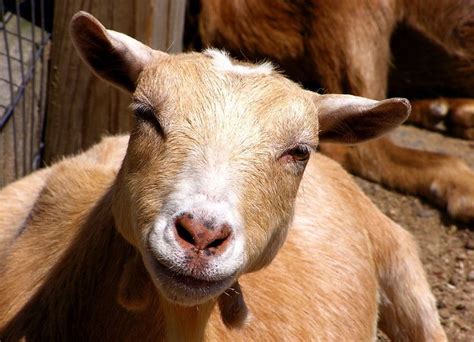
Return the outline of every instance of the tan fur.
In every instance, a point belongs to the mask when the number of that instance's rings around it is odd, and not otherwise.
[[[200,0],[193,3],[200,3],[199,30],[204,47],[212,46],[229,50],[232,55],[251,60],[269,59],[276,62],[288,76],[310,89],[323,89],[330,93],[347,93],[374,98],[384,98],[388,92],[413,96],[441,94],[474,98],[474,32],[473,28],[474,8],[472,1],[441,0],[437,1],[367,0],[353,1],[311,0],[286,1],[258,0]],[[424,152],[397,146],[387,138],[352,147],[337,147],[321,145],[323,153],[340,162],[348,170],[358,175],[404,192],[421,195],[447,210],[452,217],[464,221],[474,220],[474,172],[458,159],[428,152]],[[415,105],[411,122],[434,130],[441,121],[450,133],[466,138],[474,137],[474,100],[447,100],[446,111],[428,110],[423,103]],[[396,68],[390,71],[392,52],[396,57]],[[391,52],[390,44],[394,31],[397,38]],[[413,31],[399,30],[399,25],[408,27]],[[394,82],[389,90],[389,72]],[[423,36],[425,40],[412,40],[414,36]],[[427,49],[427,42],[438,47]]]
[[[200,54],[165,55],[106,31],[96,19],[84,12],[73,18],[73,38],[84,59],[104,78],[124,88],[134,85],[134,106],[137,117],[130,136],[108,138],[89,150],[15,183],[0,192],[0,209],[2,242],[0,249],[0,340],[120,340],[141,341],[172,340],[374,340],[379,316],[381,326],[392,339],[442,341],[446,339],[438,318],[434,301],[411,236],[379,211],[336,163],[317,153],[307,160],[293,150],[295,144],[318,145],[318,132],[334,141],[356,142],[382,134],[405,118],[409,107],[403,99],[376,101],[348,96],[324,96],[308,92],[274,72],[231,72],[216,68],[212,57]],[[226,192],[236,192],[236,206],[244,226],[244,261],[230,278],[229,288],[213,292],[200,287],[198,296],[178,290],[187,280],[166,278],[150,266],[150,260],[159,261],[150,236],[161,228],[155,223],[183,180],[179,178],[187,169],[193,170],[187,176],[208,170],[213,172],[202,191],[217,188],[222,181],[230,182]],[[186,276],[192,264],[173,266]],[[396,120],[380,120],[380,114],[391,113]],[[143,114],[143,105],[154,109]],[[121,65],[120,73],[109,65]]]

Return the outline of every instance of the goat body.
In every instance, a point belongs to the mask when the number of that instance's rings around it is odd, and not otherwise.
[[[132,246],[125,241],[116,230],[111,210],[111,194],[129,137],[108,138],[85,153],[68,159],[6,187],[0,194],[2,253],[0,292],[0,336],[6,340],[16,340],[24,336],[29,340],[42,340],[75,338],[79,340],[159,340],[165,338],[197,338],[202,325],[207,325],[204,335],[211,340],[300,339],[370,340],[375,336],[379,306],[383,328],[394,338],[416,340],[442,340],[444,335],[438,321],[434,301],[424,277],[412,236],[382,214],[357,187],[348,175],[334,162],[318,153],[313,155],[305,173],[296,202],[295,219],[283,247],[269,268],[240,277],[240,282],[252,316],[242,329],[227,330],[221,321],[214,301],[190,307],[167,304],[155,290]],[[140,304],[132,309],[119,305],[134,300]],[[133,264],[135,274],[125,275],[127,262]],[[15,230],[7,232],[10,222],[15,222]]]

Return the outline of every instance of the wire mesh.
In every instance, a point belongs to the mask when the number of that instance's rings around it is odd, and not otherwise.
[[[47,65],[47,51],[50,34],[45,28],[45,0],[16,0],[12,1],[0,0],[0,167],[4,167],[0,177],[0,187],[8,182],[32,171],[40,166],[42,147],[42,133],[44,124],[45,112]]]

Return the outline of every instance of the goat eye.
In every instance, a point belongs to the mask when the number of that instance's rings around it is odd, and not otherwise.
[[[135,108],[134,111],[135,114],[138,119],[149,120],[151,120],[156,119],[154,113],[154,111],[150,108],[140,106]]]
[[[290,149],[285,152],[282,156],[283,159],[288,161],[292,160],[293,161],[300,162],[304,162],[308,160],[310,156],[310,150],[307,146],[301,145],[297,145],[297,146]]]
[[[157,132],[162,136],[163,132],[161,125],[156,117],[153,109],[149,108],[148,108],[139,107],[134,109],[134,112],[137,119],[144,122],[152,125]]]

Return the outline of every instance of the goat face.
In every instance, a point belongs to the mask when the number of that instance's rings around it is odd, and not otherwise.
[[[284,239],[291,216],[294,199],[310,151],[318,142],[318,120],[311,97],[295,84],[276,74],[267,66],[232,65],[226,56],[214,51],[203,54],[169,56],[168,60],[146,66],[140,76],[134,96],[133,106],[137,119],[130,141],[121,176],[122,187],[127,195],[121,197],[130,211],[133,239],[142,251],[148,270],[156,275],[157,285],[174,300],[187,303],[207,298],[228,288],[240,273],[264,266],[272,259]],[[227,69],[221,69],[220,59],[226,59],[231,66]]]
[[[151,49],[125,35],[106,30],[96,19],[86,13],[79,13],[73,19],[71,28],[74,42],[82,57],[99,76],[133,93],[132,107],[136,117],[127,152],[117,180],[114,202],[114,216],[119,230],[125,238],[139,250],[149,274],[164,298],[185,305],[195,305],[217,296],[228,288],[240,274],[256,270],[270,263],[283,243],[291,220],[295,195],[311,150],[317,146],[319,129],[323,130],[321,137],[335,141],[355,142],[378,135],[399,124],[407,116],[408,104],[402,100],[376,101],[341,95],[322,96],[306,91],[277,73],[268,64],[256,65],[240,63],[215,50],[171,56]],[[387,113],[392,116],[391,120],[379,119]]]

